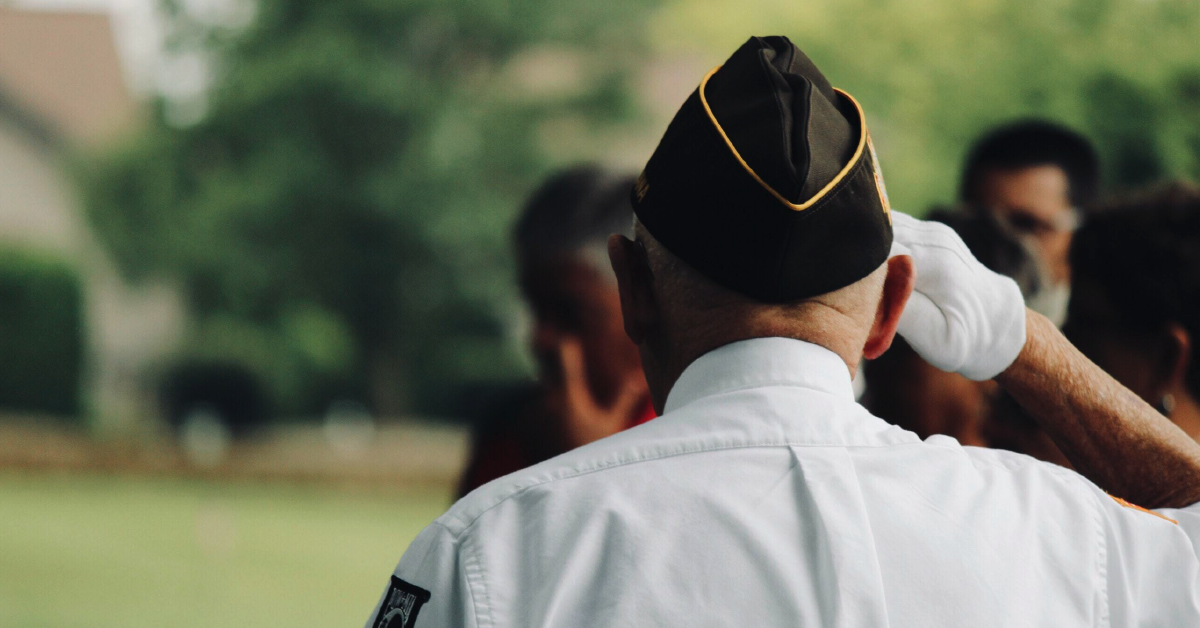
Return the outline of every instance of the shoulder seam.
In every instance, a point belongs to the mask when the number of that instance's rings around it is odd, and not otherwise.
[[[486,574],[480,556],[473,544],[468,542],[459,546],[461,551],[459,554],[463,561],[463,568],[473,608],[475,624],[480,628],[489,628],[494,626],[490,599],[487,593]],[[476,589],[479,589],[479,595],[484,602],[481,608],[477,595]],[[449,533],[449,529],[442,525]],[[455,542],[459,542],[456,537]]]
[[[1097,567],[1099,578],[1097,595],[1101,606],[1097,624],[1098,628],[1111,628],[1111,623],[1108,584],[1108,541],[1104,523],[1103,505],[1097,491],[1088,491],[1092,498],[1093,510],[1093,517],[1097,539],[1098,555],[1098,563]]]
[[[667,452],[663,454],[599,464],[595,467],[572,471],[560,476],[544,478],[513,490],[478,512],[468,520],[454,518],[462,523],[461,528],[457,532],[450,526],[443,523],[440,517],[434,523],[445,529],[457,542],[460,536],[465,534],[484,514],[527,491],[549,483],[581,477],[598,472],[641,463],[710,452],[743,449],[800,447],[858,449],[921,445],[925,441],[917,441],[909,443],[881,443],[877,445],[849,445],[841,443],[797,443],[791,442],[747,443],[709,447],[701,449]]]

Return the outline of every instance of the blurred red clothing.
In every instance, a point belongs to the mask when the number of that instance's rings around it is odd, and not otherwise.
[[[505,404],[492,413],[491,418],[482,422],[473,430],[471,452],[468,464],[459,484],[458,497],[462,497],[479,486],[562,453],[551,444],[552,440],[539,425],[540,421],[536,418],[538,398],[538,390],[521,396],[513,402]],[[630,418],[625,430],[657,417],[651,399],[647,396]]]

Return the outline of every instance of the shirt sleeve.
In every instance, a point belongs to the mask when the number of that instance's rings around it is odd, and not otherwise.
[[[364,628],[389,628],[478,627],[471,590],[461,560],[459,543],[444,526],[434,522],[419,534],[403,555],[389,583]]]
[[[1108,624],[1113,627],[1154,626],[1200,626],[1200,504],[1177,510],[1148,511],[1109,496],[1097,489],[1103,538]]]

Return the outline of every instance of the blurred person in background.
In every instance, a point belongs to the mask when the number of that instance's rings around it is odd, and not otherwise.
[[[1195,356],[1196,341],[1200,336],[1200,187],[1177,182],[1161,189],[1117,201],[1097,214],[1078,232],[1070,253],[1073,271],[1072,294],[1065,332],[1088,357],[1161,412],[1193,438],[1200,441],[1200,373]]]
[[[1099,161],[1096,151],[1087,138],[1061,125],[1039,120],[1027,120],[1010,123],[993,129],[975,142],[966,159],[960,186],[960,200],[968,207],[992,212],[1016,234],[1031,241],[1044,261],[1051,282],[1031,305],[1058,325],[1063,321],[1069,296],[1070,274],[1068,254],[1072,234],[1082,220],[1081,211],[1095,202],[1099,189]]]
[[[552,175],[531,197],[515,226],[513,236],[521,287],[533,317],[531,347],[538,369],[538,383],[493,409],[474,431],[471,458],[459,487],[460,496],[494,479],[646,421],[655,416],[637,350],[624,333],[621,321],[619,296],[606,251],[607,237],[614,233],[631,233],[633,216],[629,196],[635,178],[584,165]]]
[[[990,446],[1022,453],[1061,464],[1066,460],[1048,436],[990,381],[973,381],[959,374],[942,371],[926,362],[902,339],[897,338],[889,350],[874,360],[865,363],[867,390],[862,403],[873,413],[924,438],[937,434],[950,435],[965,445]],[[1047,267],[1036,248],[993,213],[939,208],[930,212],[926,219],[947,224],[960,236],[971,252],[984,266],[1015,281],[1030,308],[1036,311],[1051,283]]]

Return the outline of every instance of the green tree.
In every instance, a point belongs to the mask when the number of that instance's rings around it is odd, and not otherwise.
[[[594,130],[617,124],[634,113],[625,79],[641,45],[637,25],[645,10],[633,0],[475,0],[460,3],[437,0],[261,0],[251,24],[233,30],[204,26],[178,4],[168,4],[178,53],[200,53],[211,60],[217,78],[205,95],[205,113],[187,126],[170,125],[161,106],[152,124],[120,150],[90,161],[83,175],[91,220],[129,277],[165,273],[182,277],[193,312],[202,321],[235,319],[262,329],[258,361],[267,364],[290,330],[343,328],[349,345],[331,352],[344,358],[341,369],[364,384],[376,409],[389,413],[430,406],[457,379],[509,372],[519,364],[504,339],[502,312],[512,304],[506,234],[515,206],[548,166],[544,121],[567,115]],[[295,311],[317,312],[322,325],[296,326]]]

